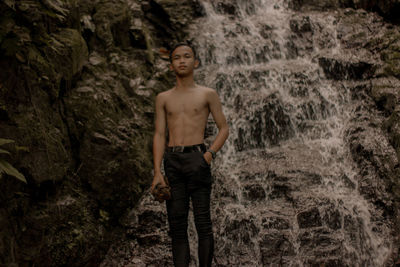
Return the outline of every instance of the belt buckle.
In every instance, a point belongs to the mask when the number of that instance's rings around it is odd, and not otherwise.
[[[177,146],[173,147],[173,152],[183,152],[184,150],[184,146]]]

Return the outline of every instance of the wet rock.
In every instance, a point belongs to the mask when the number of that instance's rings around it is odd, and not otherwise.
[[[253,201],[261,200],[265,199],[266,195],[265,191],[261,185],[257,184],[250,184],[252,185],[247,185],[244,187],[244,191],[243,193],[246,198]]]
[[[310,265],[308,266],[317,267],[323,266],[326,267],[340,267],[345,266],[347,265],[343,263],[342,259],[338,258],[333,258],[335,259],[328,259],[321,261],[316,262],[315,260],[310,260],[306,263]]]
[[[150,210],[145,210],[145,211],[139,214],[138,217],[137,225],[135,225],[136,229],[138,233],[149,233],[156,232],[160,227],[165,226],[167,222],[167,218],[165,212]]]
[[[372,81],[372,85],[370,93],[372,98],[375,102],[378,109],[384,112],[386,116],[388,116],[393,113],[398,103],[398,99],[400,99],[400,94],[396,87],[398,80],[393,78],[381,78],[379,79],[375,79]]]
[[[308,16],[305,16],[298,20],[293,19],[289,21],[290,28],[292,31],[298,34],[300,34],[308,32],[312,32],[312,27],[310,19]]]
[[[340,178],[346,186],[347,187],[353,189],[357,188],[356,187],[355,183],[349,179],[349,177],[347,175],[343,174]]]
[[[301,171],[294,171],[292,172],[298,174],[302,182],[302,184],[317,185],[322,183],[323,178],[320,174],[316,173]]]
[[[226,222],[225,232],[229,237],[230,239],[235,241],[236,242],[243,242],[246,244],[250,243],[252,241],[252,237],[254,237],[259,231],[254,222],[254,218],[244,219],[237,218],[233,218],[233,219]]]
[[[238,139],[234,140],[237,150],[241,151],[246,148],[263,147],[267,145],[278,145],[280,141],[286,140],[294,135],[293,125],[289,116],[286,112],[282,102],[275,94],[273,94],[263,100],[261,106],[256,110],[252,116],[248,118],[250,126],[250,128],[247,132],[245,129],[239,128]],[[251,140],[246,136],[252,136]]]
[[[318,61],[323,70],[325,75],[328,79],[341,80],[356,79],[354,80],[362,79],[371,78],[376,68],[373,64],[365,62],[347,62],[340,60],[331,58],[321,57]]]
[[[144,247],[149,247],[154,246],[160,243],[161,242],[161,238],[159,234],[141,234],[136,237],[139,244],[140,245]]]
[[[362,8],[366,10],[372,11],[376,12],[388,20],[394,23],[399,24],[400,20],[397,14],[399,13],[400,9],[400,4],[398,1],[394,0],[376,1],[378,0],[363,0],[359,1],[355,0],[347,0],[349,1],[344,1],[343,4],[345,7]]]
[[[321,230],[307,231],[299,235],[298,240],[300,243],[300,250],[302,251],[303,255],[312,255],[313,253],[311,249],[316,248],[317,248],[318,251],[335,249],[336,248],[340,245],[340,241],[333,238],[330,232],[320,229]],[[321,252],[317,252],[315,253],[319,253]]]
[[[384,126],[389,135],[389,140],[391,144],[396,151],[397,155],[397,157],[400,161],[400,111],[398,107],[394,110],[394,111],[386,121],[385,120]]]
[[[344,218],[344,230],[346,231],[350,238],[350,241],[357,247],[361,246],[360,245],[359,243],[360,241],[360,237],[361,237],[358,229],[361,224],[362,226],[362,220],[360,219],[353,218],[353,217],[349,215],[345,215]]]
[[[282,257],[295,255],[294,247],[292,243],[288,237],[283,234],[277,233],[270,233],[272,234],[267,234],[263,236],[259,244],[262,261],[263,265],[268,265],[274,263],[278,263],[281,261]]]
[[[300,228],[308,228],[322,226],[322,223],[319,211],[317,208],[313,208],[307,211],[301,212],[297,215],[297,221]]]
[[[268,196],[270,199],[274,199],[283,198],[289,201],[292,201],[292,198],[290,194],[292,190],[291,191],[290,187],[284,184],[274,184],[271,189],[271,191],[268,195]]]
[[[240,48],[235,48],[233,55],[228,56],[226,59],[226,64],[229,65],[238,65],[245,64],[249,65],[251,62],[250,56],[248,51],[244,48],[238,49]]]
[[[145,17],[152,22],[152,24],[156,26],[155,30],[155,34],[158,38],[156,39],[166,38],[169,40],[182,40],[185,34],[184,29],[189,25],[191,20],[196,17],[202,16],[204,15],[204,11],[200,3],[196,0],[191,0],[179,2],[168,0],[153,0],[149,1],[145,1],[141,3],[143,12]],[[168,44],[166,45],[168,46],[172,45],[172,42]]]
[[[293,0],[289,2],[289,7],[295,10],[301,10],[308,9],[321,11],[325,11],[331,9],[338,8],[339,6],[339,1],[335,0],[320,0],[322,1],[314,0]]]
[[[379,1],[377,0],[344,0],[324,0],[320,1],[314,0],[291,0],[289,3],[289,7],[295,10],[311,10],[324,11],[341,8],[360,8],[371,11],[376,12],[388,20],[399,25],[400,21],[397,15],[400,9],[400,5],[398,1],[394,0]]]
[[[340,213],[337,209],[333,209],[333,210],[330,209],[325,211],[325,216],[324,214],[323,220],[328,226],[330,228],[334,230],[337,230],[341,228],[342,227],[341,223],[342,219],[341,219],[342,217]]]
[[[298,47],[297,47],[295,43],[291,40],[285,44],[285,47],[287,50],[286,58],[289,59],[294,59],[298,57],[299,55]]]
[[[313,27],[311,23],[310,18],[306,16],[290,20],[289,24],[291,29],[293,33],[288,39],[285,45],[287,50],[286,57],[288,59],[294,59],[299,56],[303,56],[307,53],[312,52],[314,48],[313,39]]]
[[[373,53],[379,53],[380,57],[383,62],[382,70],[378,71],[382,77],[392,76],[400,78],[399,62],[400,40],[400,31],[397,29],[389,29],[391,30],[384,31],[383,34],[374,37],[368,40],[366,47]]]
[[[220,1],[218,2],[213,2],[214,9],[215,9],[217,13],[224,14],[232,15],[236,15],[236,9],[235,5],[229,3],[225,3],[225,2]]]
[[[266,229],[276,229],[280,230],[289,229],[290,227],[290,223],[285,219],[278,217],[268,217],[262,219],[262,224],[265,230]]]
[[[260,27],[259,34],[265,39],[269,39],[273,36],[274,32],[273,31],[273,27],[269,25],[263,24],[264,25],[260,25]]]
[[[217,1],[211,2],[216,13],[221,14],[227,15],[232,19],[236,17],[240,17],[242,16],[241,11],[245,11],[245,15],[251,15],[255,13],[255,7],[254,3],[247,1],[244,2],[239,0],[229,1],[224,0],[221,0]]]

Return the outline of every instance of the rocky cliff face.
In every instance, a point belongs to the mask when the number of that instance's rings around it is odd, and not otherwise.
[[[132,208],[151,181],[151,149],[153,125],[153,105],[155,93],[170,87],[173,76],[167,72],[166,63],[157,54],[161,47],[169,48],[172,43],[185,37],[184,29],[191,19],[202,14],[196,1],[183,1],[179,5],[173,1],[160,0],[142,1],[79,1],[69,0],[21,1],[7,0],[0,3],[0,44],[1,49],[0,66],[0,137],[15,140],[18,146],[27,148],[17,150],[7,159],[25,175],[29,184],[25,185],[10,177],[3,177],[0,181],[1,192],[0,209],[0,265],[16,263],[41,266],[82,265],[94,265],[101,259],[119,227],[119,218],[128,208]]]

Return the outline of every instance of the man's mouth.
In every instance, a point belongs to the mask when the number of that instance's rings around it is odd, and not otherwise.
[[[185,66],[180,66],[177,68],[181,69],[185,69],[187,67]]]

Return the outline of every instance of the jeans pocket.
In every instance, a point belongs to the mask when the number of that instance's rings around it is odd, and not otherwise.
[[[202,162],[204,163],[209,167],[212,165],[208,163],[204,157],[204,153],[202,151],[201,154]]]
[[[201,159],[199,163],[200,167],[199,174],[201,177],[202,182],[208,184],[212,183],[213,179],[211,172],[211,166],[206,160],[204,157],[204,153],[202,152],[198,153],[200,154]]]

